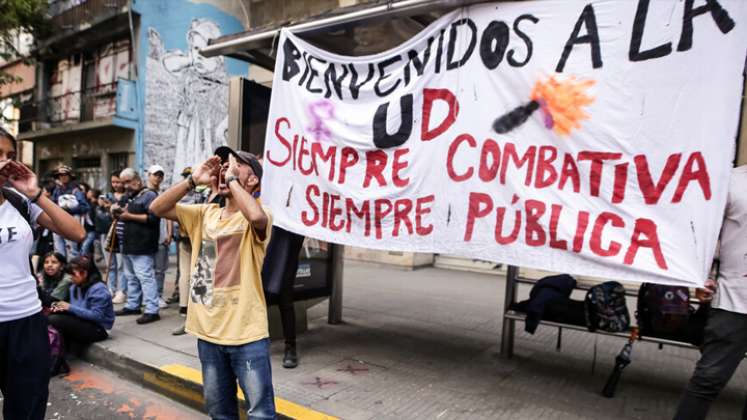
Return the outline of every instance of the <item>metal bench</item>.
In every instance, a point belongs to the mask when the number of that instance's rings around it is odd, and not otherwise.
[[[534,285],[540,278],[520,277],[519,267],[508,265],[506,277],[505,300],[502,330],[501,353],[504,357],[511,358],[514,350],[515,328],[516,322],[524,322],[526,317],[524,313],[518,312],[510,309],[517,299],[518,285]],[[622,332],[612,333],[604,331],[589,331],[586,326],[582,326],[551,321],[542,320],[539,324],[558,328],[556,349],[560,350],[562,346],[562,331],[566,329],[596,334],[600,334],[628,339],[630,332]],[[690,343],[654,337],[641,337],[641,341],[657,343],[661,346],[666,345],[688,348],[697,348]],[[580,277],[577,281],[576,290],[587,290],[603,281]],[[621,282],[625,289],[627,297],[637,298],[639,284]],[[697,300],[690,298],[691,303],[698,304]]]

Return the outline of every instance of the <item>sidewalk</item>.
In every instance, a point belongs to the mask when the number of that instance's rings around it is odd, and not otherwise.
[[[336,418],[363,420],[432,419],[670,419],[681,392],[690,375],[698,355],[694,350],[637,343],[633,352],[633,363],[625,370],[615,398],[607,400],[599,394],[623,343],[622,339],[564,330],[562,351],[555,352],[556,329],[544,326],[533,336],[523,333],[523,324],[518,323],[515,356],[509,360],[499,357],[499,348],[504,280],[495,276],[429,268],[412,272],[345,262],[343,325],[326,324],[327,306],[325,302],[309,310],[309,331],[298,337],[300,366],[290,371],[281,367],[283,344],[279,339],[272,345],[273,379],[280,413],[297,418]],[[96,345],[87,353],[90,360],[198,407],[200,393],[196,339],[190,336],[173,337],[170,332],[183,321],[175,307],[162,311],[162,321],[143,326],[135,324],[135,317],[118,318],[110,339]],[[714,405],[709,419],[736,419],[741,411],[747,385],[747,367],[742,366]],[[595,340],[597,349],[595,370],[592,374]],[[173,282],[173,273],[166,280],[170,287]]]

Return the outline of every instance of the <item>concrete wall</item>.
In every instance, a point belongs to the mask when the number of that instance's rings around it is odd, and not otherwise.
[[[242,20],[224,10],[229,3],[218,1],[158,0],[134,0],[135,11],[140,14],[138,37],[138,55],[140,127],[137,149],[138,164],[142,169],[157,162],[166,169],[166,183],[181,179],[180,174],[183,168],[199,162],[210,156],[216,147],[226,143],[228,93],[228,80],[232,75],[248,75],[248,63],[222,57],[205,58],[197,51],[207,45],[207,39],[244,31]]]
[[[428,253],[420,253],[376,250],[356,247],[346,246],[344,254],[345,259],[397,266],[406,269],[412,269],[420,267],[429,266],[433,265],[434,258],[434,254]]]
[[[0,99],[22,92],[32,89],[35,85],[35,66],[26,64],[20,61],[2,67],[2,71],[10,75],[20,78],[21,80],[11,83],[0,85]]]

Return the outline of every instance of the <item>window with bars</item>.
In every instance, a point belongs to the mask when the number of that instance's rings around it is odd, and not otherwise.
[[[109,154],[109,168],[110,172],[120,170],[128,167],[129,161],[129,153],[124,152],[122,153],[115,153]]]

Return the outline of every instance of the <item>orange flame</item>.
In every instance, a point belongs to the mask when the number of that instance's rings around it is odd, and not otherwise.
[[[580,128],[580,122],[590,117],[582,108],[594,102],[594,97],[587,95],[586,90],[595,84],[595,80],[577,80],[574,76],[562,81],[558,80],[555,76],[551,76],[545,81],[537,80],[531,94],[531,99],[540,103],[542,111],[548,114],[552,121],[552,129],[561,136],[568,136],[572,130]]]

